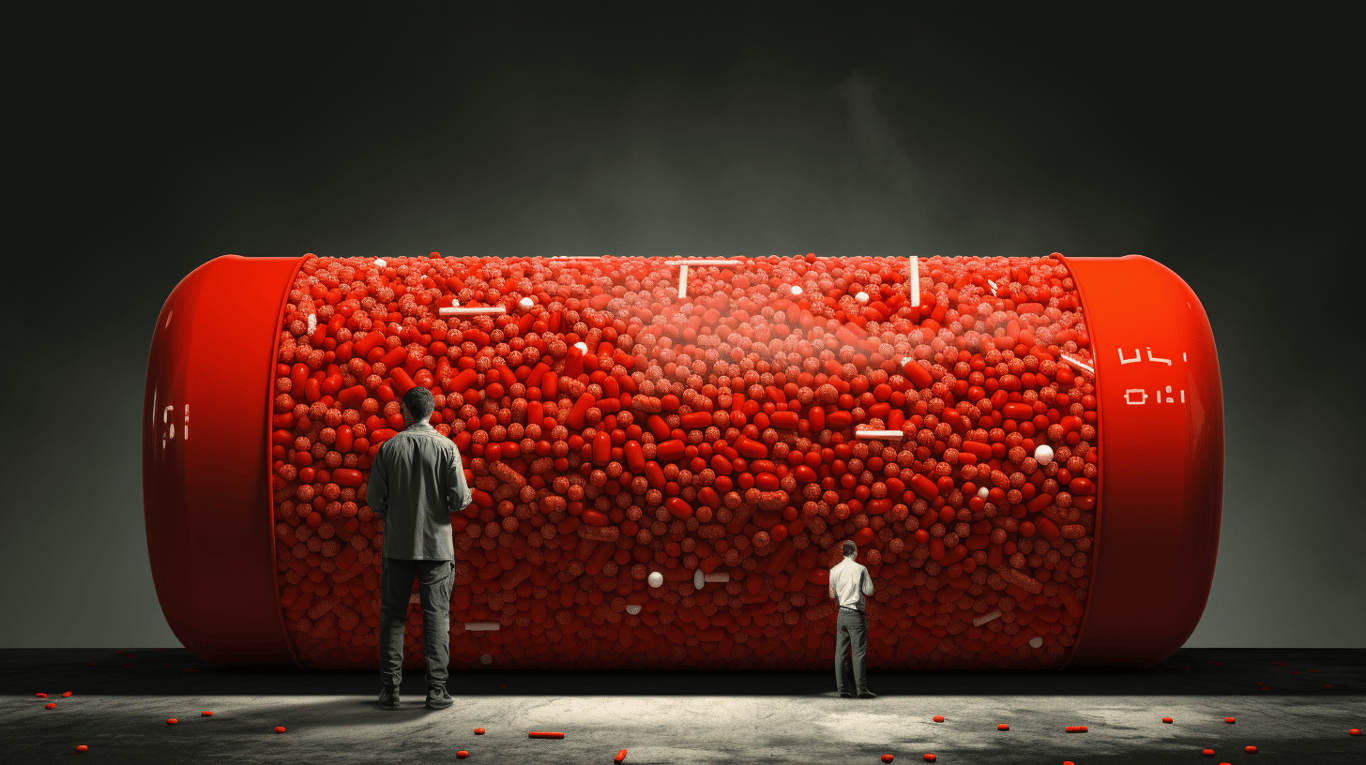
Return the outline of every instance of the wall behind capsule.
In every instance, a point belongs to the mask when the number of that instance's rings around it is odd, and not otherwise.
[[[1334,330],[1353,325],[1333,286],[1359,277],[1362,152],[1347,132],[1362,108],[1348,98],[1350,6],[1188,7],[1178,25],[1164,12],[1003,10],[984,19],[963,8],[863,8],[834,17],[829,9],[735,5],[703,9],[488,6],[275,12],[269,21],[207,5],[157,12],[64,4],[11,11],[18,34],[16,190],[22,188],[6,282],[38,315],[15,324],[16,362],[3,384],[14,411],[0,457],[9,486],[1,542],[0,646],[175,645],[161,617],[146,561],[138,461],[142,385],[151,328],[165,295],[193,268],[223,252],[521,254],[1047,254],[1144,253],[1170,266],[1201,295],[1219,341],[1227,415],[1226,493],[1220,559],[1207,613],[1190,646],[1365,646],[1366,614],[1343,606],[1366,599],[1366,561],[1354,551],[1350,458],[1360,452],[1361,412],[1338,386],[1361,378],[1360,341],[1343,343]],[[1304,366],[1326,370],[1328,384],[1305,385]]]

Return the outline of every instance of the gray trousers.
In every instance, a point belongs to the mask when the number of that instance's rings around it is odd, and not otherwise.
[[[836,636],[835,672],[838,691],[857,695],[867,691],[867,681],[865,667],[867,624],[865,612],[839,608],[838,613]],[[849,685],[849,666],[852,654],[853,681],[855,686],[852,690]]]
[[[428,685],[445,685],[448,678],[449,648],[449,611],[453,580],[454,561],[440,560],[405,560],[385,557],[382,562],[380,633],[380,671],[383,684],[399,685],[402,678],[404,630],[414,578],[418,580],[419,594],[423,610],[424,655],[426,660],[426,680]]]

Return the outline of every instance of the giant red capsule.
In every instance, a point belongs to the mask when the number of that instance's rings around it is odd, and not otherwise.
[[[169,624],[191,651],[215,663],[287,661],[318,668],[377,667],[377,603],[384,525],[366,504],[374,455],[404,426],[396,402],[412,386],[429,387],[438,404],[432,425],[460,449],[475,503],[451,520],[458,567],[452,599],[452,664],[467,670],[488,666],[825,667],[835,641],[824,588],[844,537],[857,540],[878,588],[899,585],[902,595],[878,606],[884,622],[914,624],[891,641],[870,641],[869,665],[889,668],[1058,667],[1073,662],[1152,664],[1182,642],[1204,605],[1217,538],[1220,450],[1189,447],[1223,440],[1214,344],[1198,300],[1176,276],[1146,258],[1069,259],[1056,255],[1030,259],[736,258],[724,265],[681,264],[661,259],[389,258],[218,259],[197,270],[173,291],[154,330],[144,417],[144,493],[153,575]],[[192,306],[232,299],[231,337]],[[957,609],[942,636],[916,620],[951,603]],[[206,580],[229,582],[209,603],[192,583]],[[1056,466],[1028,462],[1044,444],[1056,455]]]

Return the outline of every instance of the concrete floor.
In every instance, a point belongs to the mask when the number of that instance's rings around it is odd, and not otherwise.
[[[877,763],[885,752],[908,764],[932,751],[941,763],[1217,763],[1366,763],[1366,737],[1349,737],[1348,728],[1366,726],[1366,650],[1185,649],[1147,672],[991,673],[870,673],[870,687],[881,697],[864,701],[837,698],[831,673],[598,673],[486,671],[451,678],[455,707],[440,712],[424,709],[422,676],[408,672],[403,710],[385,713],[376,709],[376,674],[226,671],[204,665],[183,649],[0,650],[0,762],[27,763],[72,760],[113,763],[253,763],[448,762],[463,748],[473,763],[610,763],[621,747],[630,750],[626,763]],[[564,731],[565,740],[529,740],[530,730]],[[1065,734],[1067,725],[1089,725],[1086,734]],[[1243,753],[1249,743],[1260,749],[1256,756]]]

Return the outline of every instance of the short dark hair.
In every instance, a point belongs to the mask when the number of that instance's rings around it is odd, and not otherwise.
[[[842,547],[842,552],[845,557],[854,557],[857,553],[857,544],[852,540],[844,540]]]
[[[434,398],[428,389],[419,385],[412,388],[404,395],[402,400],[403,404],[408,410],[415,422],[429,419],[434,411]]]

